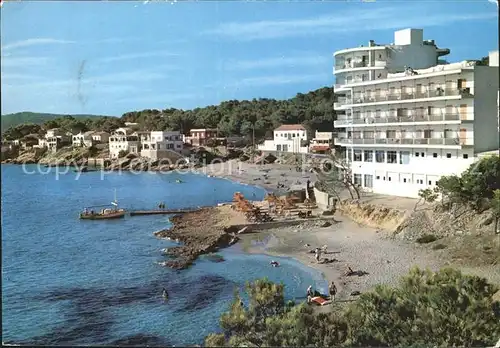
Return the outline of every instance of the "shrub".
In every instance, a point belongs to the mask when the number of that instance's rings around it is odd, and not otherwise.
[[[251,304],[247,307],[241,301],[238,291],[228,312],[224,313],[221,318],[223,333],[206,336],[205,346],[303,346],[314,347],[337,346],[376,346],[385,347],[394,346],[433,347],[458,346],[492,346],[500,335],[500,303],[493,300],[494,293],[499,289],[482,278],[464,275],[453,269],[444,269],[436,273],[413,268],[408,275],[402,278],[398,287],[379,286],[373,291],[362,294],[356,302],[332,313],[315,314],[311,307],[304,303],[292,307],[284,303],[283,286],[274,284],[265,279],[246,285]]]
[[[118,158],[125,158],[123,157],[127,156],[128,152],[124,150],[120,150],[122,151],[119,151],[118,156]]]

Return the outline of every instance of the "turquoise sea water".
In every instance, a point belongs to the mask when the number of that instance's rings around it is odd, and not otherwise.
[[[205,335],[218,329],[218,318],[231,302],[234,287],[242,287],[246,281],[266,276],[275,281],[285,282],[287,298],[302,297],[308,285],[313,284],[323,289],[327,286],[319,273],[291,259],[279,259],[282,267],[274,268],[269,265],[270,257],[262,255],[246,255],[237,246],[220,251],[227,261],[219,263],[199,259],[189,270],[175,271],[159,266],[158,262],[165,259],[160,250],[173,244],[154,237],[152,233],[170,226],[168,216],[151,216],[129,217],[114,221],[80,221],[77,214],[84,206],[106,204],[113,200],[115,188],[121,206],[130,209],[151,209],[162,200],[170,208],[192,207],[230,201],[234,192],[239,191],[248,197],[262,198],[265,192],[258,188],[236,184],[230,181],[191,174],[113,173],[102,176],[99,172],[82,174],[77,181],[75,173],[60,175],[57,181],[54,169],[48,174],[25,174],[21,166],[2,165],[2,341],[30,344],[101,344],[174,345],[199,344]],[[164,302],[160,296],[163,286],[170,292],[170,301]],[[179,178],[185,183],[174,183]]]

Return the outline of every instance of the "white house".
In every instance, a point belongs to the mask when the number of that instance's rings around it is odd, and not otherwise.
[[[337,119],[333,125],[340,130],[334,145],[341,146],[352,171],[354,182],[368,191],[396,196],[417,197],[419,189],[432,188],[441,176],[461,173],[474,161],[477,154],[498,148],[498,116],[497,112],[498,82],[498,67],[488,66],[476,66],[474,62],[466,61],[452,64],[436,65],[422,69],[412,69],[407,66],[425,66],[431,63],[431,50],[426,54],[416,54],[400,72],[384,71],[388,74],[382,78],[378,77],[378,70],[372,67],[354,68],[349,74],[367,73],[365,80],[346,79],[346,70],[341,72],[340,85],[336,90],[337,101],[335,105]],[[411,39],[422,36],[415,29],[404,31]],[[441,52],[435,48],[433,53],[435,60]],[[421,61],[414,59],[421,56]]]
[[[292,124],[290,125],[283,125],[274,130],[273,136],[273,140],[267,140],[262,144],[258,146],[258,150],[265,151],[289,152],[294,153],[308,153],[308,148],[307,144],[308,140],[308,136],[305,127],[299,124]]]
[[[44,141],[39,141],[38,146],[42,146],[47,147],[49,151],[56,152],[60,148],[70,141],[70,139],[62,129],[58,128],[52,128],[54,129],[47,130]]]
[[[309,147],[310,152],[315,153],[329,153],[333,145],[334,133],[332,132],[321,132],[317,131],[315,132],[315,136],[311,141]]]
[[[72,136],[72,145],[75,147],[91,147],[93,144],[93,140],[92,136],[94,133],[94,131],[89,131],[87,132],[81,132]]]
[[[110,157],[113,159],[118,158],[121,151],[124,151],[128,153],[140,154],[140,141],[138,135],[132,133],[129,128],[117,128],[109,138],[109,145]]]
[[[150,132],[140,132],[141,148],[141,156],[149,158],[153,160],[158,160],[164,158],[172,158],[172,152],[181,153],[183,149],[183,141],[182,136],[179,131],[152,131]]]

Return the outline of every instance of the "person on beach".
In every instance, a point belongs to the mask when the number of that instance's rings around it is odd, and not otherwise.
[[[354,272],[348,265],[347,269],[348,268],[346,272],[343,274],[346,276],[350,276],[354,274]]]
[[[320,262],[321,254],[321,250],[318,248],[316,248],[315,251],[315,258],[317,262]]]
[[[330,298],[332,302],[335,301],[335,297],[337,292],[337,289],[335,283],[332,281],[329,287],[329,290]]]
[[[310,298],[308,297],[312,297],[314,296],[314,292],[312,288],[312,285],[310,285],[307,289],[307,297]]]

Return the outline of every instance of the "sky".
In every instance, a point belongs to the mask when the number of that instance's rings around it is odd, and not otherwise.
[[[174,108],[191,109],[235,99],[272,98],[282,99],[334,84],[333,67],[333,51],[368,44],[369,39],[388,44],[394,41],[394,31],[411,27],[424,30],[424,39],[434,39],[437,45],[452,50],[446,59],[451,62],[467,59],[479,59],[498,47],[498,6],[493,0],[457,1],[392,0],[367,2],[351,1],[188,1],[53,1],[5,1],[1,10],[1,114],[25,111],[72,114],[92,114],[120,116],[127,111]]]

